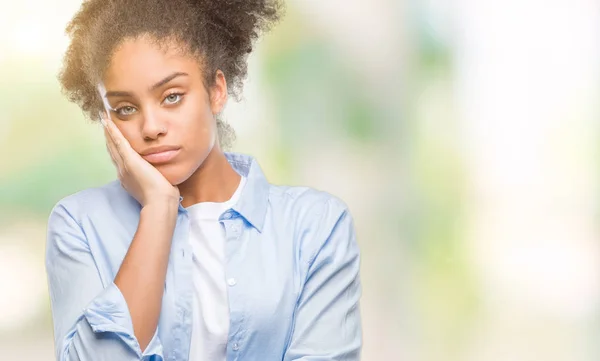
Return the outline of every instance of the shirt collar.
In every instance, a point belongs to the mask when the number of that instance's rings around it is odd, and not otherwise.
[[[259,165],[255,159],[251,156],[238,153],[225,152],[225,156],[235,171],[246,178],[246,184],[242,191],[238,200],[232,209],[238,213],[260,232],[262,232],[266,215],[268,203],[269,191],[270,186]]]

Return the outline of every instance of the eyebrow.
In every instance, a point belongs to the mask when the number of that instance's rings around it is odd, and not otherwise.
[[[188,76],[189,74],[182,72],[176,72],[166,77],[150,87],[148,91],[153,91],[162,86],[168,83],[174,79],[181,76]],[[108,98],[109,97],[123,97],[132,96],[134,95],[130,92],[126,91],[108,91],[105,96]]]

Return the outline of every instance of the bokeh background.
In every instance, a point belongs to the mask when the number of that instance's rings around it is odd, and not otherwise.
[[[363,360],[468,361],[517,360],[600,360],[600,231],[599,227],[600,5],[596,0],[288,0],[287,16],[276,29],[260,42],[250,60],[250,72],[241,103],[230,102],[225,116],[238,132],[235,150],[256,155],[271,182],[311,186],[331,192],[347,202],[355,218],[362,255],[364,345]],[[2,360],[53,360],[52,328],[44,265],[45,224],[52,206],[65,195],[110,181],[116,176],[104,146],[101,128],[84,120],[80,110],[62,98],[56,77],[67,42],[63,29],[81,1],[3,0],[0,10],[0,350]]]

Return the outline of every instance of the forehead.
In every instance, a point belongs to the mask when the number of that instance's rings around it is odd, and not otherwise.
[[[199,78],[201,70],[199,61],[175,41],[166,40],[160,43],[148,37],[129,38],[123,41],[113,52],[103,77],[103,81],[107,88],[115,86],[125,86],[129,88],[140,87],[145,87],[175,72],[184,72],[189,74],[191,78]]]

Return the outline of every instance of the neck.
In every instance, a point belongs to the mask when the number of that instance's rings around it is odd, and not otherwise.
[[[224,202],[230,199],[237,188],[241,178],[239,174],[232,168],[223,152],[218,145],[215,145],[207,157],[197,170],[184,182],[178,186],[181,196],[183,197],[182,206],[187,207],[200,202]]]

